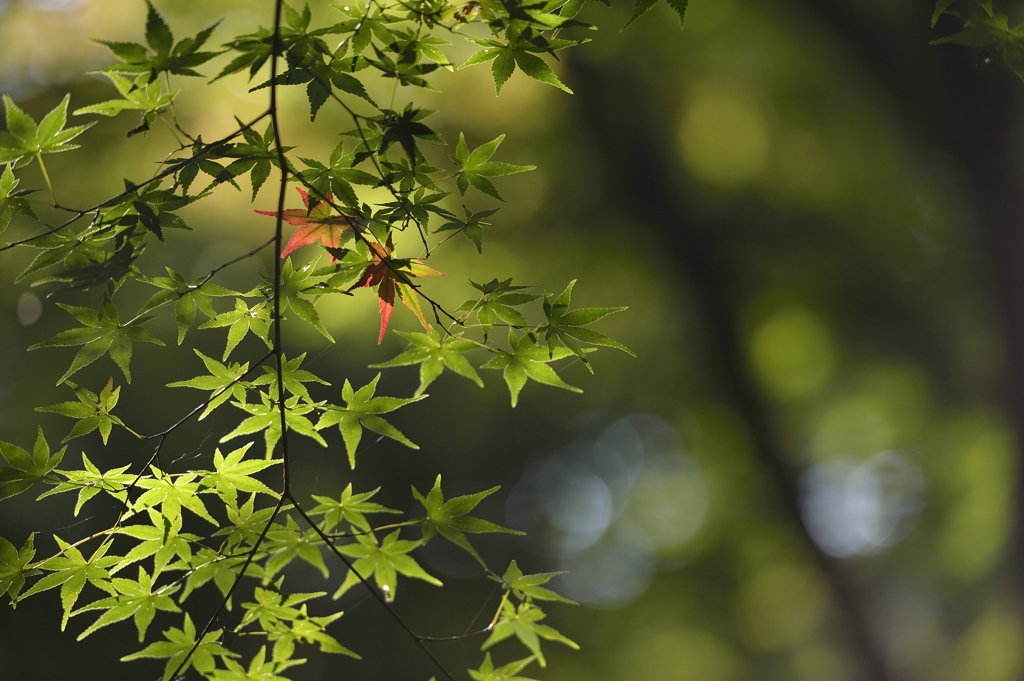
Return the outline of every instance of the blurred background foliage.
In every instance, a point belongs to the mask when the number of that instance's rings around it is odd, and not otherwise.
[[[464,130],[472,147],[505,131],[504,160],[540,167],[501,186],[508,203],[488,230],[483,257],[463,238],[449,242],[435,266],[454,275],[428,283],[431,294],[453,307],[472,295],[464,281],[496,275],[557,290],[578,276],[574,304],[630,305],[601,328],[636,351],[637,359],[602,349],[591,377],[579,363],[563,372],[583,396],[530,386],[513,412],[496,373],[483,391],[446,375],[431,387],[433,398],[395,415],[395,423],[424,449],[418,453],[381,441],[362,460],[355,479],[386,479],[382,502],[407,508],[409,483],[425,490],[440,469],[452,495],[502,484],[483,516],[529,533],[525,539],[483,539],[483,553],[494,566],[516,556],[528,570],[566,570],[557,587],[581,606],[552,609],[556,626],[582,645],[582,653],[552,649],[541,680],[683,681],[917,679],[932,681],[1010,681],[1024,676],[1019,514],[1020,350],[1016,328],[1013,230],[1024,225],[998,206],[1019,202],[1022,84],[981,52],[929,45],[930,3],[914,0],[691,0],[685,32],[663,5],[621,34],[630,7],[589,5],[582,16],[601,30],[557,66],[574,97],[516,75],[498,100],[485,67],[437,77],[442,92],[415,96],[441,110],[434,123],[449,142]],[[70,90],[74,107],[102,100],[110,86],[83,72],[106,64],[106,52],[86,38],[135,39],[144,24],[144,3],[125,0],[0,0],[0,86],[37,118]],[[31,408],[70,397],[52,386],[54,355],[23,351],[67,324],[45,291],[11,283],[33,252],[4,253],[0,294],[0,439],[25,444],[40,420],[53,440],[67,424]],[[84,645],[59,632],[55,593],[0,612],[0,677],[13,680],[138,678],[143,667],[116,663],[126,628],[105,630]],[[96,124],[80,149],[50,165],[59,193],[73,206],[117,192],[121,178],[147,174],[172,140],[165,128],[127,140],[127,117]],[[329,350],[311,327],[289,325],[285,342],[335,385],[372,379],[368,364],[392,357],[403,345],[392,334],[377,348],[374,299],[370,293],[321,305],[322,320],[340,342]],[[426,679],[433,670],[365,596],[352,590],[337,636],[367,661],[312,658],[296,678]],[[196,231],[173,234],[158,257],[192,278],[266,240],[270,222],[253,215],[245,194],[227,188],[185,216]],[[480,626],[478,608],[498,596],[465,557],[435,543],[420,556],[428,568],[458,588],[444,599],[413,583],[399,605],[418,629],[451,636]],[[138,348],[137,377],[118,406],[125,421],[156,432],[192,401],[164,384],[200,372],[191,351]],[[209,140],[264,106],[237,77],[212,84],[179,79],[178,116]],[[165,0],[159,6],[180,36],[222,17],[223,39],[268,21],[266,2]],[[85,534],[90,518],[68,529],[70,499],[37,504],[21,496],[0,506],[0,534],[19,544],[33,528]],[[298,88],[284,99],[285,142],[325,158],[348,123],[329,108],[311,125]],[[300,491],[334,493],[351,476],[340,452],[311,446],[301,452]],[[208,456],[231,422],[223,415],[198,423],[168,445],[180,459]],[[140,460],[138,446],[120,432],[105,451],[96,437],[71,443],[104,466]],[[472,640],[437,646],[443,659],[463,668],[478,656]],[[392,370],[383,377],[385,394],[412,394],[416,371]],[[254,273],[228,269],[219,282],[246,290]],[[82,383],[104,383],[110,368],[93,365]],[[366,86],[386,102],[391,84],[371,82]],[[166,315],[153,330],[170,339],[173,321]],[[212,355],[223,341],[200,336],[200,347]],[[21,186],[43,186],[33,165]],[[412,330],[416,321],[399,312],[397,328]],[[273,203],[267,188],[255,207]]]

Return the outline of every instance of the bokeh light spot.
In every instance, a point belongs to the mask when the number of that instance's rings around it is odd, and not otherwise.
[[[788,400],[809,396],[822,387],[832,375],[835,362],[833,346],[828,330],[817,316],[802,307],[793,306],[780,310],[756,328],[749,342],[750,361],[758,378],[768,392],[779,399]]]
[[[33,293],[26,291],[19,297],[17,305],[17,315],[20,323],[25,326],[31,325],[37,322],[41,317],[43,310],[43,306],[40,298]]]
[[[637,481],[631,498],[630,513],[646,531],[660,552],[671,552],[686,543],[702,525],[708,508],[709,499],[705,481],[692,459],[680,457],[651,467]]]
[[[993,611],[984,615],[972,625],[958,647],[957,656],[956,681],[1011,681],[1019,678],[1024,665],[1024,632],[1019,621],[1015,618],[1005,613]]]
[[[699,89],[684,114],[680,129],[680,147],[684,162],[691,173],[700,180],[716,186],[729,187],[739,186],[756,178],[764,166],[768,157],[770,140],[768,127],[759,108],[740,93],[717,88]]]
[[[813,465],[801,479],[802,494],[801,503],[804,521],[812,537],[822,550],[830,555],[841,557],[876,553],[895,544],[906,536],[913,527],[916,518],[923,506],[924,479],[919,467],[906,456],[893,452],[881,452],[861,464],[847,457]]]
[[[1016,447],[1011,434],[999,425],[967,422],[961,425],[951,436],[956,443],[946,469],[955,497],[949,500],[947,522],[940,544],[940,555],[950,574],[961,579],[974,579],[986,573],[995,567],[1011,530],[1010,515],[1013,504],[1013,486],[1016,479],[1015,463]]]

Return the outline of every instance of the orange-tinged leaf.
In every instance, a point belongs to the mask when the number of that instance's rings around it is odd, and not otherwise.
[[[378,287],[378,299],[381,322],[378,344],[382,342],[394,309],[395,282],[392,277],[385,277]]]
[[[372,242],[367,242],[373,253],[374,262],[368,266],[362,276],[349,290],[353,290],[357,288],[377,286],[378,299],[381,322],[378,343],[382,342],[394,309],[394,301],[396,289],[401,300],[416,316],[426,330],[432,330],[422,311],[415,288],[409,281],[410,277],[444,276],[444,274],[427,266],[418,260],[392,260],[390,256],[393,249],[393,244],[390,236],[386,245]]]
[[[332,194],[328,191],[325,201],[320,202],[310,210],[309,194],[300,187],[296,187],[305,205],[305,209],[287,209],[282,212],[280,217],[285,222],[298,228],[292,235],[281,255],[282,259],[299,248],[320,242],[324,247],[338,249],[340,245],[342,233],[359,226],[355,216],[344,213],[333,216],[331,206]],[[258,214],[277,217],[278,212],[255,210]],[[339,262],[332,253],[331,258],[332,264]]]

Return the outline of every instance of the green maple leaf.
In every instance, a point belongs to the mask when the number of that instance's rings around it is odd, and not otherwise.
[[[502,135],[489,142],[481,145],[470,152],[463,133],[461,132],[455,155],[450,158],[459,166],[459,171],[454,173],[460,193],[464,195],[470,185],[483,192],[499,200],[503,200],[488,177],[504,176],[536,169],[534,165],[517,165],[489,160],[503,140],[506,135]]]
[[[0,466],[0,499],[11,497],[23,492],[36,482],[50,482],[55,484],[60,481],[50,474],[63,458],[66,448],[63,448],[51,456],[49,446],[43,434],[41,426],[31,455],[19,446],[0,441],[0,453],[9,465],[9,467]]]
[[[106,492],[123,503],[125,487],[134,480],[136,476],[125,472],[130,466],[128,465],[102,472],[83,453],[82,458],[84,469],[67,471],[57,470],[66,480],[40,495],[37,500],[56,494],[72,491],[78,491],[78,496],[74,510],[74,517],[78,515],[85,502],[102,492]]]
[[[583,360],[589,371],[593,372],[584,350],[578,343],[617,348],[632,356],[636,356],[626,346],[604,335],[585,327],[613,313],[626,310],[626,307],[597,307],[585,308],[569,311],[572,290],[577,280],[572,280],[562,293],[552,302],[545,298],[544,307],[547,323],[538,328],[537,333],[544,333],[549,350],[554,350],[559,342]]]
[[[35,190],[16,190],[20,180],[15,177],[12,171],[13,163],[8,163],[0,175],[0,233],[4,232],[9,225],[14,215],[18,214],[36,218],[29,202],[23,197]]]
[[[302,614],[298,606],[310,600],[324,596],[327,592],[316,592],[283,594],[276,588],[272,589],[256,587],[253,594],[255,602],[248,602],[241,604],[245,611],[237,628],[240,630],[257,621],[265,632],[273,629],[283,620],[296,619]]]
[[[211,391],[209,402],[198,420],[202,420],[218,407],[233,397],[240,402],[245,402],[246,384],[240,379],[249,371],[249,363],[233,363],[227,366],[205,355],[197,349],[193,351],[202,359],[210,374],[168,384],[168,387],[186,387]]]
[[[378,7],[370,11],[366,11],[356,4],[348,6],[335,5],[334,8],[349,18],[339,26],[343,30],[355,32],[351,41],[352,54],[358,56],[370,45],[371,39],[375,37],[384,44],[389,44],[395,41],[394,33],[388,28],[388,24],[397,23],[401,19],[397,16],[389,13]]]
[[[368,63],[380,72],[381,76],[387,78],[394,78],[403,86],[412,85],[435,91],[439,91],[429,81],[422,77],[434,71],[440,66],[436,63],[417,63],[411,58],[407,60],[406,56],[412,57],[415,51],[415,47],[410,45],[410,49],[404,50],[397,61],[390,58],[387,54],[371,43],[371,47],[378,59],[367,59]]]
[[[356,542],[336,547],[341,553],[356,559],[345,580],[332,597],[336,599],[360,582],[359,576],[366,580],[373,576],[379,588],[384,592],[386,600],[391,601],[396,595],[398,573],[437,586],[442,586],[441,581],[428,574],[408,553],[424,542],[399,539],[400,530],[396,530],[384,538],[379,545],[374,533],[357,535]]]
[[[76,638],[80,641],[101,628],[133,617],[139,636],[140,643],[144,639],[145,633],[158,610],[173,612],[181,612],[170,596],[179,588],[173,584],[154,589],[154,580],[140,565],[137,580],[113,577],[109,582],[116,594],[89,604],[71,613],[71,616],[96,610],[105,610],[98,619]]]
[[[403,149],[410,160],[415,161],[418,155],[416,137],[443,144],[443,142],[436,132],[420,121],[430,116],[435,110],[414,107],[410,102],[401,113],[388,109],[381,109],[381,116],[371,119],[381,127],[380,154],[384,153],[390,145],[397,142]]]
[[[87,560],[76,547],[53,535],[60,549],[60,554],[39,563],[36,567],[52,572],[37,581],[21,595],[21,599],[61,586],[60,594],[63,610],[61,630],[64,631],[75,604],[87,582],[113,596],[117,593],[111,582],[111,575],[107,568],[118,562],[120,557],[105,555],[111,546],[111,541],[104,541]]]
[[[528,326],[526,318],[514,308],[541,298],[541,294],[525,291],[529,287],[512,285],[512,278],[499,281],[495,278],[485,284],[479,284],[470,280],[471,285],[483,294],[479,299],[466,301],[455,311],[464,314],[463,320],[471,313],[475,314],[485,336],[489,333],[491,327],[499,320],[511,326],[520,328]]]
[[[318,569],[325,579],[330,575],[324,562],[320,548],[322,541],[316,531],[312,529],[302,532],[291,516],[287,516],[285,525],[275,523],[267,533],[264,549],[271,555],[264,567],[266,579],[270,579],[297,557]]]
[[[270,458],[275,447],[281,436],[281,425],[280,412],[276,402],[268,395],[260,391],[261,403],[253,404],[238,401],[231,403],[251,415],[243,421],[231,432],[221,438],[219,443],[224,443],[234,438],[263,431],[266,445],[266,457]],[[317,431],[318,430],[305,415],[313,411],[315,404],[300,404],[298,395],[285,401],[285,419],[288,429],[315,440],[321,446],[326,447],[327,443]]]
[[[238,293],[218,285],[207,283],[208,276],[199,277],[189,284],[179,273],[167,266],[168,277],[139,277],[139,280],[157,287],[161,289],[147,303],[139,313],[143,314],[174,301],[175,303],[175,317],[178,330],[178,345],[182,343],[187,332],[195,320],[197,308],[212,320],[219,315],[213,307],[211,298],[238,295]]]
[[[234,310],[220,314],[201,325],[199,329],[229,327],[226,346],[222,361],[226,361],[231,352],[250,331],[264,342],[268,348],[272,347],[269,340],[270,318],[270,310],[265,302],[256,303],[251,309],[241,298],[236,298]]]
[[[274,514],[274,507],[265,508],[258,511],[255,510],[255,494],[251,494],[248,500],[242,505],[235,507],[230,504],[226,504],[226,511],[230,525],[215,532],[215,536],[227,536],[227,547],[235,547],[241,544],[255,545],[270,519]],[[286,510],[291,506],[286,504],[281,509]]]
[[[9,541],[0,536],[0,595],[7,594],[11,600],[12,606],[16,604],[20,590],[23,586],[27,577],[38,573],[38,570],[29,567],[35,554],[34,533],[29,535],[20,551]]]
[[[75,149],[79,146],[69,143],[90,127],[94,123],[65,129],[67,118],[67,111],[70,95],[66,95],[62,101],[42,119],[38,125],[21,109],[16,105],[9,95],[3,94],[3,101],[5,109],[7,130],[0,133],[0,163],[12,164],[16,167],[27,165],[34,157],[38,158],[42,154],[56,153]]]
[[[117,529],[117,534],[135,539],[140,541],[118,563],[110,572],[115,573],[132,564],[153,556],[154,564],[152,577],[154,581],[176,555],[187,563],[191,560],[192,543],[201,539],[196,535],[181,532],[183,519],[179,516],[169,517],[150,508],[146,510],[150,520],[149,524],[142,523],[123,526]]]
[[[233,659],[227,658],[222,659],[226,669],[217,669],[212,672],[214,681],[289,681],[284,677],[280,676],[279,673],[291,667],[302,664],[305,660],[266,660],[266,646],[262,646],[250,662],[247,669]]]
[[[550,47],[539,48],[527,40],[521,39],[507,45],[495,40],[466,38],[484,48],[464,62],[459,68],[490,62],[492,75],[495,85],[496,95],[500,95],[503,86],[511,76],[517,66],[525,73],[534,79],[572,94],[572,90],[565,85],[542,59],[531,52],[546,52],[568,46],[578,44],[579,41],[549,41]]]
[[[286,391],[308,402],[313,402],[304,383],[314,382],[329,386],[329,383],[310,372],[300,368],[307,353],[303,354],[292,360],[287,360],[286,356],[282,355],[282,364],[281,373]],[[268,385],[268,394],[276,398],[278,394],[278,372],[276,366],[265,366],[263,368],[265,374],[252,381],[252,385]]]
[[[520,392],[529,379],[548,385],[579,393],[583,391],[564,382],[547,363],[572,356],[572,351],[562,346],[550,351],[545,347],[536,345],[529,335],[519,339],[511,328],[509,334],[509,343],[512,349],[511,353],[501,349],[494,349],[495,355],[480,368],[487,369],[502,369],[504,379],[510,391],[512,408],[516,406]]]
[[[172,74],[197,77],[202,76],[194,68],[217,56],[218,52],[199,52],[218,24],[214,24],[199,32],[195,37],[184,39],[175,44],[171,30],[164,19],[155,9],[150,0],[146,0],[148,10],[146,23],[145,40],[152,52],[140,43],[128,42],[96,41],[111,50],[120,61],[102,70],[106,72],[133,74],[137,73],[148,74],[148,80],[155,80],[159,73],[166,71]]]
[[[536,658],[541,667],[546,667],[546,662],[541,649],[540,638],[559,642],[575,650],[579,649],[579,645],[551,627],[540,623],[546,616],[541,609],[528,602],[521,603],[518,607],[506,600],[502,608],[502,613],[490,636],[480,648],[485,651],[497,643],[514,635]]]
[[[364,514],[383,513],[400,514],[400,511],[369,501],[375,495],[379,492],[380,487],[365,493],[353,494],[351,482],[342,492],[338,500],[329,497],[313,495],[313,499],[320,504],[308,512],[311,516],[324,515],[323,528],[326,533],[330,533],[344,521],[364,532],[368,532],[372,529]]]
[[[48,347],[84,346],[75,356],[70,367],[56,384],[60,385],[76,372],[108,353],[122,371],[128,383],[132,381],[129,366],[132,353],[132,342],[146,342],[164,346],[162,342],[141,326],[150,317],[138,317],[123,326],[120,322],[118,310],[105,294],[102,311],[72,305],[58,304],[85,326],[61,332],[49,340],[30,346],[30,350]]]
[[[436,228],[434,233],[454,230],[461,231],[464,236],[475,244],[478,252],[482,254],[482,244],[484,233],[484,228],[491,225],[482,220],[496,213],[498,209],[491,209],[474,212],[465,209],[467,219],[463,221],[453,216],[448,216],[451,221]]]
[[[414,346],[387,362],[371,365],[370,368],[385,368],[420,364],[420,384],[413,396],[420,396],[433,381],[443,373],[445,367],[483,388],[483,382],[474,368],[462,354],[481,347],[478,343],[463,338],[461,334],[448,336],[442,341],[434,330],[428,334],[396,332]]]
[[[179,598],[179,602],[183,603],[192,592],[213,580],[223,596],[227,596],[239,575],[239,571],[246,559],[245,555],[228,557],[209,547],[202,547],[187,560],[180,564],[188,570],[188,576],[185,582],[185,586]],[[261,573],[257,566],[251,564],[246,571],[245,576],[259,578]]]
[[[341,617],[343,613],[337,612],[331,615],[317,617],[308,615],[305,604],[300,608],[300,616],[296,618],[286,625],[282,624],[268,633],[268,640],[275,640],[274,657],[278,659],[288,659],[294,654],[294,646],[296,642],[311,644],[315,643],[319,645],[319,650],[326,653],[343,654],[358,659],[362,659],[359,655],[342,645],[334,638],[324,631],[327,625]]]
[[[112,71],[106,71],[102,73],[112,81],[122,98],[103,102],[77,109],[73,115],[84,115],[93,114],[112,117],[126,110],[143,111],[142,122],[129,132],[129,136],[146,131],[177,95],[179,91],[164,92],[161,83],[157,80],[150,80],[149,74],[140,75],[133,81]]]
[[[627,23],[623,26],[621,30],[625,30],[634,22],[653,8],[657,4],[658,0],[636,0],[633,13]],[[675,11],[679,18],[681,28],[684,24],[686,12],[689,0],[666,0],[668,5]]]
[[[414,486],[412,490],[413,496],[422,504],[427,513],[427,518],[419,519],[422,523],[423,539],[427,541],[438,534],[470,553],[485,568],[485,564],[464,533],[488,533],[497,532],[521,535],[525,533],[509,529],[484,520],[466,515],[472,510],[485,498],[499,490],[497,486],[479,493],[456,497],[444,502],[441,486],[441,476],[438,474],[434,486],[424,498]]]
[[[238,628],[242,628],[258,620],[261,627],[268,635],[268,640],[276,641],[273,656],[274,660],[285,660],[292,656],[296,642],[307,643],[318,643],[322,652],[345,654],[360,660],[359,655],[341,645],[338,641],[326,633],[325,628],[343,615],[340,611],[324,617],[310,616],[307,611],[306,601],[323,596],[325,592],[290,594],[286,596],[275,590],[256,588],[254,593],[257,603],[243,603],[247,610]]]
[[[520,660],[511,662],[496,669],[494,668],[490,653],[487,653],[481,667],[477,670],[468,670],[468,672],[475,681],[535,681],[518,675],[521,671],[537,658],[533,656]]]
[[[224,658],[237,656],[216,641],[221,635],[220,629],[207,632],[197,644],[196,637],[196,629],[188,613],[185,613],[183,629],[173,627],[162,632],[167,640],[153,643],[141,651],[122,657],[121,662],[147,658],[168,659],[162,681],[170,681],[172,674],[181,667],[180,672],[184,674],[191,666],[203,674],[211,674],[216,667],[216,658]]]
[[[313,303],[303,295],[317,295],[320,290],[316,287],[326,278],[316,274],[316,260],[296,269],[289,256],[282,265],[280,286],[276,289],[281,301],[281,312],[291,309],[299,318],[313,326],[332,343],[336,341],[323,325]],[[275,289],[273,282],[268,279],[262,288],[268,298],[273,297]],[[288,248],[295,242],[297,236],[293,235]],[[294,233],[299,235],[301,230]]]
[[[571,604],[577,603],[565,598],[542,586],[554,577],[564,573],[559,572],[541,573],[530,575],[524,575],[513,559],[501,580],[517,593],[522,600],[530,599],[561,602]]]
[[[160,506],[162,514],[172,521],[181,516],[181,508],[185,508],[214,525],[218,525],[217,521],[211,516],[198,495],[200,484],[194,481],[201,475],[197,471],[180,475],[170,475],[154,467],[150,469],[154,477],[142,477],[136,486],[146,490],[133,505],[134,511]]]
[[[199,489],[214,488],[228,505],[235,506],[238,492],[261,493],[277,498],[277,494],[265,484],[251,475],[281,462],[281,460],[252,459],[242,460],[252,443],[250,443],[223,456],[218,448],[214,454],[214,464],[216,472],[204,475]]]
[[[79,420],[62,443],[90,433],[98,429],[105,446],[114,424],[125,426],[120,418],[111,414],[119,399],[120,387],[114,389],[112,376],[98,395],[69,381],[66,383],[74,390],[79,402],[65,402],[43,407],[37,407],[35,411],[56,413]]]
[[[316,427],[317,431],[337,424],[345,442],[350,465],[354,469],[357,449],[365,428],[401,443],[413,449],[420,449],[395,427],[378,415],[388,413],[408,404],[424,399],[427,395],[420,395],[412,398],[374,397],[376,387],[380,377],[379,373],[370,383],[356,391],[346,378],[342,391],[342,396],[346,403],[344,408],[328,404]]]

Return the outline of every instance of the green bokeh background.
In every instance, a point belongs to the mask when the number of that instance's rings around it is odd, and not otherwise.
[[[1017,525],[1018,441],[1004,392],[1010,355],[970,170],[908,122],[901,102],[865,64],[868,50],[851,43],[808,2],[692,0],[685,32],[663,5],[621,34],[630,7],[590,5],[581,16],[601,29],[556,66],[575,97],[515,75],[497,99],[486,66],[438,76],[439,93],[415,93],[416,101],[438,109],[433,126],[451,143],[463,130],[472,147],[506,132],[500,159],[539,167],[499,185],[508,201],[487,231],[483,256],[465,239],[451,240],[430,264],[452,274],[426,288],[452,308],[473,295],[466,281],[509,277],[558,292],[573,278],[577,305],[629,305],[629,311],[601,321],[600,330],[630,346],[637,358],[606,348],[595,354],[593,377],[577,362],[561,372],[582,396],[530,384],[513,411],[498,374],[487,372],[483,391],[447,373],[430,390],[432,398],[396,413],[394,421],[422,450],[381,441],[362,454],[354,477],[336,441],[326,450],[304,441],[297,450],[299,494],[334,493],[352,479],[357,490],[382,483],[384,503],[413,512],[407,486],[428,487],[439,470],[454,494],[503,485],[481,508],[490,520],[531,531],[527,540],[483,538],[481,551],[496,566],[515,556],[530,571],[572,569],[560,585],[584,604],[550,609],[552,623],[582,646],[578,654],[549,644],[549,666],[530,675],[549,681],[850,681],[873,678],[856,634],[863,633],[893,680],[1010,681],[1024,674]],[[69,90],[75,107],[102,100],[111,90],[104,80],[81,74],[108,59],[88,38],[138,39],[145,5],[129,0],[0,0],[0,85],[38,119]],[[39,422],[54,441],[69,424],[31,408],[69,398],[53,384],[71,354],[24,349],[67,326],[69,319],[42,290],[11,282],[34,251],[0,254],[0,439],[27,446]],[[0,613],[0,679],[151,679],[160,667],[115,660],[135,649],[134,628],[123,623],[76,644],[76,623],[61,634],[58,596],[52,592]],[[393,333],[376,346],[376,301],[366,292],[319,305],[336,347],[299,321],[285,327],[290,356],[307,351],[307,364],[339,389],[346,378],[361,386],[404,345]],[[267,240],[273,223],[252,213],[246,193],[226,188],[182,214],[196,231],[174,234],[140,263],[151,275],[162,262],[193,278]],[[75,206],[119,191],[122,178],[148,174],[171,141],[165,128],[126,141],[129,115],[96,124],[80,150],[52,158],[50,170],[62,199]],[[423,679],[435,670],[372,601],[353,590],[334,635],[367,658],[362,663],[312,654],[295,678]],[[417,630],[452,636],[479,627],[497,601],[495,590],[455,553],[437,546],[419,557],[448,589],[404,583],[398,607]],[[139,431],[156,432],[193,406],[198,396],[161,386],[202,372],[189,348],[139,348],[118,412]],[[928,2],[825,2],[882,26],[912,51],[944,50],[994,88],[1024,88],[986,54],[927,45]],[[186,126],[210,140],[263,109],[263,97],[235,78],[209,85],[185,81],[176,106]],[[0,505],[0,534],[19,544],[31,530],[78,538],[103,521],[103,509],[69,521],[70,499],[35,503],[26,494]],[[269,4],[235,0],[204,4],[169,0],[159,5],[180,37],[222,16],[221,39],[267,22]],[[330,106],[310,125],[300,88],[284,98],[285,142],[324,159],[349,124]],[[174,435],[167,451],[182,463],[209,457],[234,417],[225,410]],[[121,432],[104,451],[95,435],[69,445],[108,466],[143,461],[149,451]],[[273,264],[267,255],[220,274],[219,283],[246,291]],[[454,669],[479,664],[478,639],[437,646],[439,656]],[[383,375],[380,393],[407,396],[416,388],[415,369],[394,369]],[[100,386],[115,369],[106,359],[82,373],[82,384]],[[288,578],[298,590],[317,590],[317,572],[299,567]],[[193,335],[205,353],[219,355],[221,332]],[[722,328],[734,332],[732,364],[722,369]],[[165,314],[151,326],[165,341],[173,338],[173,320]],[[853,593],[859,618],[837,600],[836,583]],[[763,454],[766,431],[783,459],[773,468]],[[738,403],[735,378],[746,380],[755,405]],[[1019,115],[1001,143],[1019,150]],[[797,505],[818,548],[812,548],[791,511]],[[414,331],[414,318],[399,308],[393,326]],[[379,101],[390,97],[390,83],[367,83]],[[144,302],[140,288],[125,291],[121,305]],[[34,166],[22,174],[25,186],[42,186]],[[771,471],[790,471],[798,497]],[[706,273],[716,273],[718,297],[707,295]],[[266,187],[255,207],[270,208],[274,189]],[[652,195],[680,221],[659,218]],[[27,235],[30,225],[19,222],[4,237]],[[459,63],[469,48],[457,44],[449,54]],[[692,257],[713,259],[713,268],[695,268]],[[328,560],[335,583],[345,570]],[[473,208],[498,205],[477,195]],[[771,427],[750,422],[753,408]],[[333,11],[315,2],[315,18]],[[152,632],[178,622],[158,619]],[[509,660],[511,643],[494,652]]]

